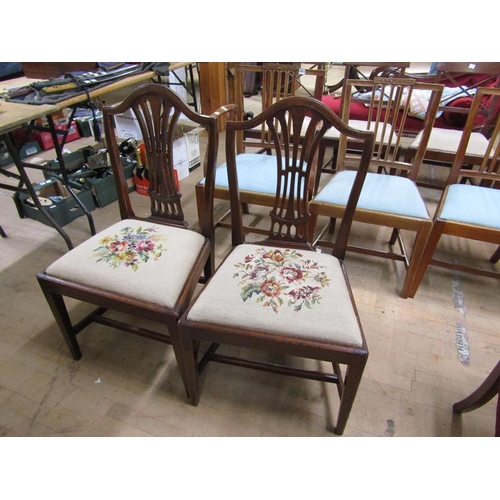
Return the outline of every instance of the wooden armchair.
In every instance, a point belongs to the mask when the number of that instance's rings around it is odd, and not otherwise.
[[[500,114],[496,119],[495,123],[483,155],[476,158],[473,167],[469,163],[469,146],[473,136],[477,115],[480,111],[484,96],[500,96],[500,88],[479,88],[474,98],[455,158],[436,212],[428,241],[418,258],[419,262],[410,291],[409,296],[414,297],[429,266],[438,266],[493,278],[500,278],[500,273],[492,266],[488,268],[474,266],[468,262],[460,262],[459,255],[450,255],[448,260],[438,260],[434,255],[442,235],[446,235],[485,242],[498,247],[500,241]],[[495,263],[500,255],[498,249],[492,248],[491,263]]]
[[[316,99],[305,97],[289,97],[269,107],[253,120],[227,123],[226,153],[231,205],[233,249],[217,270],[213,277],[180,321],[184,357],[183,364],[186,368],[191,402],[197,406],[200,396],[199,375],[209,362],[218,362],[328,382],[337,384],[341,400],[335,430],[337,434],[343,434],[369,354],[342,262],[354,210],[368,166],[374,133],[351,129]],[[309,187],[316,173],[313,167],[319,144],[326,131],[332,126],[358,142],[362,151],[361,162],[340,228],[339,237],[331,253],[319,253],[314,250],[310,236]],[[274,173],[272,189],[273,203],[266,240],[246,242],[241,209],[240,174],[236,143],[237,133],[259,126],[265,122],[273,140]],[[331,362],[335,371],[331,375],[306,366],[298,369],[292,365],[272,363],[273,354]],[[228,346],[237,346],[243,357],[234,357],[218,352],[219,345],[221,350]],[[199,361],[198,356],[199,341],[206,341],[211,345]],[[248,358],[244,353],[247,348],[261,352],[262,356]],[[344,378],[340,365],[347,366]],[[305,134],[298,134],[305,127]]]
[[[373,241],[370,247],[349,245],[348,250],[364,254],[402,261],[407,269],[401,292],[403,299],[408,296],[418,261],[415,257],[419,255],[427,240],[432,221],[425,204],[415,183],[425,152],[426,143],[431,131],[443,86],[435,84],[420,84],[411,79],[395,78],[379,78],[363,84],[371,90],[371,98],[367,101],[368,121],[349,120],[349,125],[356,128],[374,131],[375,139],[371,160],[372,171],[368,173],[354,216],[356,222],[392,228],[389,251],[374,248]],[[355,142],[346,140],[345,136],[335,137],[335,130],[326,134],[321,147],[328,145],[338,146],[339,156],[336,173],[311,200],[310,209],[315,221],[320,215],[330,217],[330,223],[320,231],[316,241],[319,246],[330,246],[331,242],[327,238],[327,231],[333,236],[336,219],[344,216],[348,194],[355,178],[355,171],[349,168],[346,150],[356,154],[357,146]],[[426,95],[427,106],[424,119],[424,132],[418,153],[410,163],[401,159],[403,133],[406,119],[411,113],[424,111],[420,104],[423,95]],[[356,80],[349,80],[346,85],[346,95],[342,109],[344,122],[349,119],[351,87],[357,84]],[[415,233],[412,252],[408,252],[402,238],[401,229]],[[393,251],[392,246],[399,241],[400,252]]]
[[[177,360],[181,362],[178,328],[178,319],[186,309],[199,281],[203,282],[210,277],[214,269],[213,234],[213,201],[212,194],[219,140],[217,117],[196,114],[172,91],[160,84],[147,84],[136,89],[119,105],[103,107],[103,117],[107,145],[117,189],[121,220],[100,232],[64,255],[37,276],[40,285],[74,360],[80,359],[82,355],[77,336],[85,327],[94,322],[172,344]],[[208,135],[203,218],[199,230],[187,222],[182,205],[182,194],[176,187],[173,158],[173,145],[177,123],[182,114],[205,129]],[[149,179],[150,212],[148,216],[136,215],[123,171],[114,125],[114,117],[130,110],[135,114],[141,131],[148,162]],[[158,322],[162,328],[157,331],[142,328],[106,315],[108,309]],[[79,321],[72,319],[65,303],[65,297],[96,305],[96,309]],[[184,369],[179,365],[181,376],[185,383]]]

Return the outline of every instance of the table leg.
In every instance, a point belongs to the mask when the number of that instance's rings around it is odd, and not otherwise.
[[[58,140],[58,133],[55,127],[53,119],[51,115],[47,116],[49,127],[53,139],[55,151],[63,181],[65,187],[74,199],[78,205],[84,212],[87,217],[89,224],[90,230],[92,235],[95,235],[96,233],[95,227],[92,215],[78,197],[69,183],[67,173],[65,166],[64,159],[62,152],[61,147]]]
[[[2,185],[2,187],[9,189],[17,193],[27,191],[31,197],[32,201],[40,212],[47,220],[52,227],[58,231],[65,241],[70,250],[74,248],[74,245],[68,235],[45,208],[41,204],[37,194],[26,172],[19,154],[10,137],[9,134],[3,134],[2,139],[6,145],[8,150],[19,173],[19,177],[14,176],[19,179],[18,187]]]

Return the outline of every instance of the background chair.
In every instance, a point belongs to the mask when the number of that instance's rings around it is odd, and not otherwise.
[[[277,102],[286,97],[294,96],[299,86],[299,74],[300,64],[263,63],[262,68],[261,103],[261,112]],[[246,131],[238,136],[238,152],[243,153],[250,149],[258,148],[261,152],[265,152],[268,147],[269,141],[269,133],[265,124],[253,130]],[[244,89],[243,81],[245,72],[245,66],[235,68],[235,87],[238,89]],[[242,110],[238,119],[246,119],[243,92],[237,93],[237,108]]]
[[[344,66],[344,75],[339,81],[332,85],[327,85],[326,90],[324,103],[333,110],[335,110],[331,95],[339,90],[345,92],[345,83],[349,80],[358,79],[357,89],[363,89],[363,80],[372,80],[376,76],[381,76],[380,72],[389,72],[393,76],[397,75],[404,76],[405,70],[410,67],[410,62],[343,62],[341,63],[330,63],[333,65],[340,65]],[[368,76],[362,71],[367,72],[368,69],[370,72]],[[340,116],[340,106],[337,109]],[[384,74],[383,76],[388,76],[388,74]]]
[[[255,205],[269,207],[274,203],[274,186],[273,181],[275,169],[275,160],[269,154],[272,146],[267,125],[264,123],[254,128],[246,130],[237,135],[238,166],[240,174],[241,199],[245,213],[248,213],[248,205]],[[232,68],[233,88],[233,97],[236,107],[233,114],[236,120],[245,120],[247,117],[245,109],[245,80],[249,74],[260,74],[262,78],[261,97],[262,103],[261,107],[262,111],[283,99],[294,95],[298,87],[299,65],[295,64],[283,64],[265,63],[260,66],[256,65],[238,64]],[[214,191],[214,199],[219,200],[229,201],[227,166],[225,163],[217,167]],[[196,197],[200,221],[203,216],[202,211],[203,206],[204,178],[196,186]],[[226,210],[214,220],[215,227],[230,228],[229,215],[229,210]],[[246,228],[259,234],[266,234],[267,230],[262,230],[256,227],[252,228]]]
[[[398,240],[401,252],[385,251],[359,246],[349,246],[348,250],[370,255],[403,261],[407,270],[401,293],[402,298],[407,298],[417,263],[412,255],[419,255],[427,239],[431,226],[431,218],[415,183],[424,155],[443,87],[436,84],[418,84],[413,79],[391,78],[378,78],[371,82],[364,82],[364,86],[370,89],[368,121],[364,122],[349,121],[349,125],[374,131],[375,139],[371,161],[372,171],[368,173],[354,217],[354,221],[393,228],[389,243],[392,247]],[[339,157],[337,163],[337,172],[312,199],[310,209],[315,218],[322,216],[330,217],[330,224],[322,230],[316,239],[318,246],[330,246],[329,240],[323,239],[328,231],[333,235],[336,219],[343,216],[351,186],[355,178],[355,172],[348,168],[346,151],[356,152],[356,143],[342,136],[338,140]],[[422,139],[419,149],[412,162],[406,162],[400,159],[404,150],[402,139],[406,117],[417,112],[423,114],[424,126]],[[346,122],[349,116],[351,87],[358,82],[350,79],[346,85],[346,95],[343,108],[343,118]],[[413,250],[409,257],[400,230],[415,232]],[[335,133],[329,133],[327,140],[333,140]],[[425,99],[426,107],[421,104]]]
[[[500,96],[500,89],[479,88],[474,98],[453,166],[450,171],[445,188],[437,208],[428,242],[421,250],[418,267],[409,295],[414,297],[429,265],[448,268],[489,277],[500,278],[500,274],[492,265],[490,269],[480,268],[468,262],[461,264],[458,255],[450,255],[450,260],[439,260],[433,257],[442,235],[447,235],[490,243],[498,246],[500,242],[500,175],[499,171],[500,161],[500,117],[497,118],[486,148],[480,162],[476,160],[473,169],[468,164],[468,148],[484,96]],[[497,247],[490,259],[492,263],[498,260],[499,252]]]
[[[172,344],[178,361],[179,355],[178,318],[185,310],[199,281],[210,277],[214,267],[213,246],[212,199],[213,180],[218,148],[218,126],[216,117],[200,115],[192,111],[174,92],[160,84],[149,84],[137,88],[121,104],[103,108],[103,116],[107,145],[117,189],[121,221],[105,229],[64,255],[37,276],[39,283],[74,359],[80,359],[82,355],[76,335],[93,321],[153,339]],[[199,230],[192,227],[185,219],[181,203],[182,196],[176,187],[173,162],[173,143],[176,129],[181,114],[206,129],[208,136],[206,155],[206,176],[203,217]],[[134,212],[123,170],[114,125],[114,117],[131,109],[139,124],[144,143],[149,171],[151,210],[149,216],[140,216]],[[104,315],[108,309],[134,315],[161,323],[162,331],[155,331],[136,327]],[[73,323],[63,297],[69,297],[98,306],[95,310],[77,322]]]
[[[188,312],[181,318],[180,325],[191,402],[197,406],[199,399],[199,374],[209,361],[219,362],[336,383],[341,399],[335,432],[342,435],[369,355],[342,261],[345,251],[354,208],[368,167],[373,138],[373,133],[351,129],[316,99],[305,97],[289,97],[271,106],[254,119],[246,122],[227,122],[226,153],[231,207],[233,248]],[[362,155],[359,168],[334,248],[331,254],[316,253],[311,243],[309,203],[311,178],[317,173],[313,167],[320,141],[331,126],[361,142]],[[273,139],[274,163],[273,206],[270,213],[271,221],[266,240],[246,243],[241,210],[240,172],[236,152],[237,134],[265,123]],[[262,360],[235,358],[217,352],[219,344],[255,349],[280,355],[326,361],[333,363],[334,373],[330,374],[286,364],[279,365]],[[197,352],[199,341],[208,341],[210,346],[198,364]],[[344,377],[340,365],[348,366]]]
[[[424,162],[449,168],[453,164],[475,93],[479,87],[495,88],[500,86],[500,63],[488,62],[473,63],[467,62],[438,62],[436,66],[436,73],[425,77],[427,81],[439,82],[445,86],[437,117],[427,145]],[[480,162],[486,150],[491,129],[500,108],[500,100],[495,96],[485,95],[477,112],[473,131],[470,137],[464,163],[475,165]],[[407,151],[407,161],[411,161],[419,146],[422,136],[420,131],[409,145]],[[433,179],[419,179],[418,184],[423,187],[442,189],[444,185]]]
[[[350,93],[350,102],[348,118],[353,127],[357,128],[360,123],[366,122],[367,114],[366,101],[357,100],[352,94],[353,92],[358,93],[369,91],[370,87],[367,88],[362,85],[364,81],[372,81],[377,77],[391,77],[396,78],[405,76],[405,70],[410,66],[410,62],[343,62],[345,63],[332,63],[345,65],[344,77],[337,83],[331,86],[326,87],[326,91],[320,100],[339,116],[343,116],[342,105],[345,102],[346,92]],[[324,173],[336,173],[336,164],[338,141],[338,137],[335,137],[335,132],[332,129],[333,137],[327,136],[319,151],[318,162]],[[325,155],[327,148],[331,149],[332,155],[325,161]],[[348,80],[356,80],[357,82],[347,86]],[[369,76],[365,75],[361,70],[365,71],[370,70]],[[333,94],[341,89],[340,97]]]

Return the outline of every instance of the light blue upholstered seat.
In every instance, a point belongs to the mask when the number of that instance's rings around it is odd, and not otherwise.
[[[425,219],[429,218],[428,212],[415,184],[409,179],[397,176],[372,173],[368,173],[357,205],[358,209],[372,210]],[[314,200],[318,203],[327,203],[336,205],[345,206],[355,177],[355,171],[341,171],[335,175],[331,181],[318,193]]]
[[[466,184],[455,184],[450,186],[441,212],[440,219],[468,223],[475,225],[500,229],[500,190]]]
[[[277,172],[276,157],[271,155],[251,153],[237,154],[237,162],[238,182],[240,190],[273,195],[275,194],[277,179]],[[228,180],[227,167],[225,163],[216,168],[215,186],[219,188],[229,188]]]
[[[241,154],[237,156],[237,162],[238,180],[241,191],[249,191],[267,194],[274,194],[277,178],[276,157],[264,154]],[[215,186],[228,188],[228,177],[226,164],[225,163],[217,168],[216,173]]]

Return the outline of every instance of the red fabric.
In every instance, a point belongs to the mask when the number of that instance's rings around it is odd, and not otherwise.
[[[366,120],[368,116],[368,108],[363,103],[357,102],[351,102],[349,119],[360,120]],[[321,101],[339,116],[341,115],[341,98],[328,95],[323,95]],[[405,125],[405,131],[417,133],[422,129],[424,122],[420,119],[408,116]],[[454,128],[447,124],[442,115],[437,119],[435,121],[435,126],[441,128]]]
[[[450,111],[445,110],[442,115],[443,119],[450,127],[460,129],[464,127],[467,119],[467,115],[466,114]],[[447,108],[470,108],[473,100],[471,97],[460,97],[447,104]],[[483,121],[484,121],[484,116],[477,117]]]
[[[465,124],[466,116],[468,115],[445,111],[435,121],[434,126],[438,128],[453,129],[461,130]],[[454,81],[461,86],[471,87],[489,78],[489,80],[481,85],[485,87],[495,87],[497,84],[497,79],[488,75],[473,74],[465,73],[466,74],[453,75]],[[368,115],[368,109],[363,103],[357,102],[351,102],[349,119],[362,120],[366,120]],[[321,101],[339,116],[341,115],[341,98],[328,95],[323,95]],[[408,117],[405,124],[405,131],[416,133],[423,129],[423,120],[416,118]],[[447,104],[450,107],[470,107],[473,98],[465,97],[461,97]],[[449,79],[444,77],[439,83],[449,86],[453,86]],[[482,125],[485,118],[484,116],[478,116],[476,125]],[[483,104],[488,107],[492,98],[492,96],[485,98]],[[500,111],[500,100],[499,98],[496,107],[496,112]],[[429,81],[427,78],[421,81]]]

